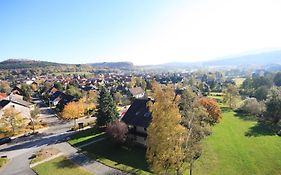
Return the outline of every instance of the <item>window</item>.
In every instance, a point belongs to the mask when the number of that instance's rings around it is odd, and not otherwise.
[[[150,112],[146,112],[144,115],[144,117],[150,117]]]

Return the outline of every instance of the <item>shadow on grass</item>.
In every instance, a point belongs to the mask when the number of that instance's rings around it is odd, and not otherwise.
[[[231,108],[227,107],[220,107],[222,112],[229,112],[233,111]]]
[[[132,174],[141,174],[137,172],[145,171],[149,172],[149,168],[147,163],[146,162],[146,149],[141,147],[131,146],[117,146],[111,142],[107,139],[105,139],[94,144],[83,148],[82,151],[83,151],[92,158],[100,160],[101,163],[104,163],[109,166],[120,169],[124,171],[130,172]],[[109,162],[112,161],[114,162]]]
[[[258,119],[256,116],[243,113],[239,111],[236,111],[235,115],[233,115],[243,120],[248,121],[257,121]]]
[[[276,135],[277,130],[277,126],[274,124],[267,122],[258,122],[256,125],[250,128],[249,129],[245,134],[245,136],[251,137],[252,136],[256,137],[261,136],[271,136]]]
[[[57,162],[56,163],[57,168],[74,168],[79,167],[77,166],[79,165],[75,164],[69,160],[65,158]]]

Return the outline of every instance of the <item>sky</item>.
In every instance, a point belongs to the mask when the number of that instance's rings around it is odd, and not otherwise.
[[[48,0],[44,1],[32,0],[2,0],[0,4],[0,61],[12,58],[19,58],[51,61],[65,63],[86,63],[116,61],[130,61],[137,65],[158,64],[169,62],[191,62],[208,60],[236,54],[278,49],[281,49],[281,0],[275,0],[117,0]]]

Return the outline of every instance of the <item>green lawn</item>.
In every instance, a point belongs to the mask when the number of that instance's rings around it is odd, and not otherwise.
[[[77,165],[73,163],[69,160],[64,157],[65,156],[61,156],[59,157],[44,163],[38,165],[32,168],[38,175],[71,175],[75,174],[84,175],[90,175],[92,174]]]
[[[147,166],[145,155],[146,155],[146,151],[144,148],[140,147],[136,147],[132,146],[128,147],[124,146],[123,147],[117,146],[113,144],[107,139],[100,141],[92,145],[87,146],[82,149],[86,154],[100,162],[111,167],[135,174],[146,175],[151,174],[149,171],[148,164]]]
[[[67,142],[70,144],[74,146],[79,146],[87,143],[92,142],[100,138],[104,137],[105,133],[100,130],[96,128],[89,128],[91,129],[84,130],[77,133],[71,136],[71,139]]]
[[[248,175],[277,175],[281,174],[281,137],[276,136],[271,127],[263,124],[259,124],[255,121],[251,121],[239,118],[234,112],[230,111],[224,112],[222,121],[213,128],[213,134],[205,139],[203,142],[203,155],[195,162],[194,169],[194,175],[235,175],[239,174]]]
[[[4,166],[8,161],[8,159],[6,158],[0,158],[0,168]]]
[[[131,146],[129,147],[119,147],[115,145],[109,140],[105,137],[105,133],[95,128],[90,129],[86,130],[74,134],[68,142],[74,146],[78,146],[97,140],[101,138],[106,138],[88,146],[82,148],[82,151],[90,157],[106,165],[120,170],[137,174],[145,175],[150,174],[148,168],[145,157],[146,151],[144,148]]]

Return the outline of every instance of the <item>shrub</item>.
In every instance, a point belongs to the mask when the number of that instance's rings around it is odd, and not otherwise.
[[[120,120],[116,120],[112,122],[107,125],[106,132],[113,142],[118,143],[118,144],[123,143],[125,142],[127,137],[128,129],[127,125],[125,123],[118,121]]]
[[[241,111],[245,113],[257,116],[263,113],[266,109],[264,102],[258,102],[256,98],[249,98],[245,100],[244,100],[243,104],[240,108]]]

